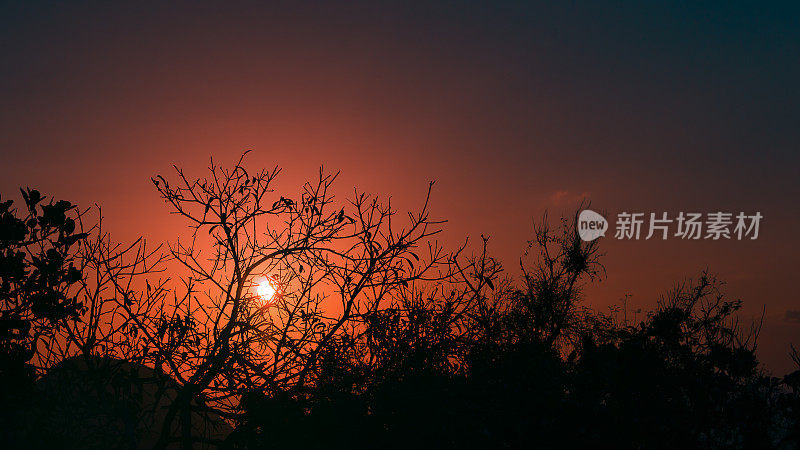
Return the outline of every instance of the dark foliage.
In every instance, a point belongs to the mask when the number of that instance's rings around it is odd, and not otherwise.
[[[71,292],[81,279],[82,271],[75,261],[76,250],[88,235],[80,231],[80,214],[73,205],[66,201],[49,201],[36,190],[26,189],[21,191],[24,201],[22,208],[15,208],[12,200],[0,201],[0,324],[0,419],[7,433],[3,433],[6,442],[15,442],[18,430],[26,428],[31,419],[24,414],[24,406],[36,400],[34,385],[36,374],[34,361],[40,345],[46,345],[68,322],[78,320],[84,307]]]
[[[582,242],[571,219],[553,228],[544,217],[520,262],[520,281],[515,283],[487,253],[487,238],[480,253],[466,258],[460,249],[448,254],[432,241],[443,223],[428,218],[427,203],[401,228],[391,206],[358,191],[349,202],[336,202],[329,190],[337,176],[323,173],[296,200],[272,194],[278,169],[249,174],[240,162],[231,170],[211,164],[209,178],[192,179],[178,169],[178,185],[160,176],[152,180],[167,203],[191,224],[192,239],[169,247],[169,256],[192,274],[175,288],[160,276],[165,256],[146,249],[141,240],[128,247],[113,243],[98,227],[83,231],[80,212],[67,201],[46,201],[36,190],[23,190],[24,208],[15,209],[11,201],[0,202],[0,388],[4,444],[12,448],[43,446],[158,448],[481,448],[796,448],[800,443],[800,370],[778,380],[764,374],[755,356],[758,327],[742,326],[736,317],[742,302],[726,298],[722,283],[706,273],[662,297],[656,309],[637,322],[590,310],[582,302],[583,288],[605,276],[597,242]],[[252,294],[254,277],[268,273],[279,288],[267,303]],[[210,253],[201,253],[201,239],[209,240]]]

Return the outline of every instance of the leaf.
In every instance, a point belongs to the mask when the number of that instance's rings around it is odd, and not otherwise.
[[[73,219],[69,218],[65,221],[63,229],[65,233],[70,234],[74,232],[75,228],[75,222]]]
[[[37,203],[41,200],[41,195],[38,190],[29,190],[30,202],[34,205]]]
[[[20,191],[27,206],[28,205],[30,208],[30,200],[28,195],[26,191],[21,188],[20,187]]]

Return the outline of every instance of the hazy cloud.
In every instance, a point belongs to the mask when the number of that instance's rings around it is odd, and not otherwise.
[[[576,204],[585,199],[588,199],[590,193],[584,192],[578,193],[565,190],[560,190],[553,193],[550,197],[550,202],[555,205],[574,203]]]
[[[800,323],[800,310],[787,310],[785,314],[784,320],[788,322],[799,323]]]

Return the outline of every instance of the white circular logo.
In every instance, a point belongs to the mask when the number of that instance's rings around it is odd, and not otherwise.
[[[580,212],[578,219],[578,231],[580,238],[584,241],[592,241],[602,236],[604,236],[608,228],[608,222],[603,216],[596,212],[587,209]]]

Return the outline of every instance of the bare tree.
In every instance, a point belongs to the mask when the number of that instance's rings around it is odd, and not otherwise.
[[[389,201],[356,191],[347,201],[337,201],[331,191],[338,174],[321,171],[315,180],[304,185],[298,198],[276,194],[273,187],[280,170],[276,168],[249,173],[243,164],[244,154],[231,169],[211,163],[207,177],[192,178],[176,167],[177,182],[158,175],[152,181],[173,212],[184,218],[192,229],[191,239],[170,245],[170,254],[189,274],[185,279],[185,296],[175,297],[158,327],[152,319],[138,319],[148,342],[159,345],[157,365],[172,375],[180,385],[176,399],[169,408],[161,430],[160,448],[166,447],[172,439],[175,418],[190,408],[211,408],[228,418],[235,417],[241,392],[300,387],[312,381],[322,350],[339,332],[378,309],[397,292],[413,288],[414,283],[440,280],[451,275],[453,257],[434,241],[443,222],[430,219],[428,209],[430,190],[418,212],[408,214],[403,224]],[[256,295],[259,283],[275,292],[269,296]],[[183,433],[183,446],[188,447],[192,438]]]

